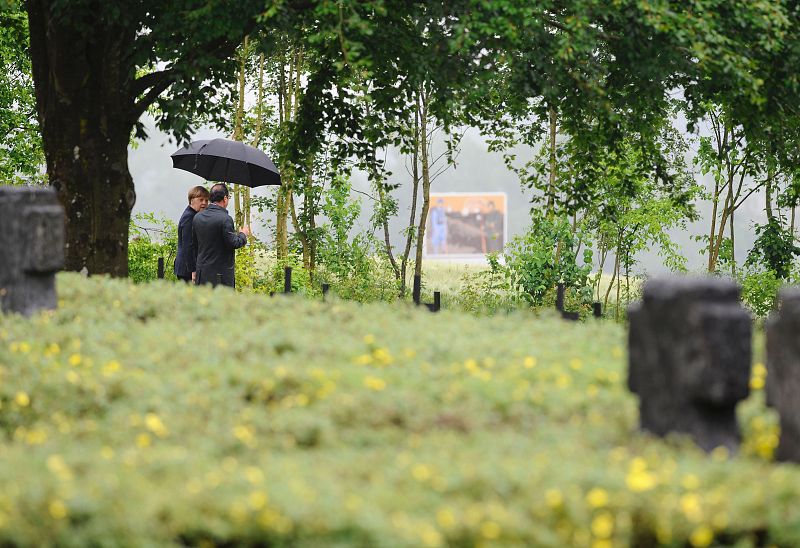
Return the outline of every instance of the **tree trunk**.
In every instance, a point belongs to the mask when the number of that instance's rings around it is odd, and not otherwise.
[[[233,139],[237,141],[244,141],[243,121],[245,108],[245,86],[246,80],[245,73],[248,44],[248,36],[245,36],[243,41],[239,67],[238,84],[238,94],[237,107],[235,113],[234,130]],[[234,204],[234,219],[237,227],[241,227],[244,223],[243,200],[244,187],[234,184],[233,186]]]
[[[731,211],[729,227],[730,231],[731,249],[731,274],[733,278],[736,278],[736,266],[735,247],[734,224],[734,211]]]
[[[137,117],[129,91],[135,75],[131,62],[124,54],[123,46],[134,38],[134,30],[117,26],[93,30],[85,35],[60,27],[47,2],[32,0],[27,3],[30,29],[30,51],[35,88],[38,120],[40,125],[50,184],[55,188],[66,213],[66,243],[65,266],[67,270],[124,277],[128,275],[128,242],[130,215],[136,198],[133,181],[128,169],[128,141]]]
[[[711,224],[708,243],[708,272],[713,272],[715,267],[714,260],[713,261],[715,242],[716,226],[718,206],[720,192],[718,179],[717,181],[715,177],[715,183],[714,192],[712,197],[713,205],[711,219]]]
[[[547,203],[547,215],[551,217],[554,215],[555,203],[557,159],[556,150],[557,120],[557,115],[555,109],[551,106],[549,109],[549,160],[550,168]]]
[[[424,89],[420,92],[422,108],[420,119],[420,145],[422,177],[423,203],[419,221],[416,246],[415,267],[415,276],[422,276],[422,260],[427,219],[430,203],[430,188],[431,184],[429,166],[428,133],[427,135],[428,98]]]
[[[410,217],[406,239],[406,245],[401,260],[401,279],[400,298],[404,297],[406,292],[407,270],[407,265],[414,237],[414,229],[416,225],[416,213],[418,193],[420,180],[419,169],[420,127],[420,119],[421,107],[418,95],[416,101],[414,135],[414,148],[412,158],[412,201],[410,211]]]

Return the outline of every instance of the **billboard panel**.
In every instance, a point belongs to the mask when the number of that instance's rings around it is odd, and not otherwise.
[[[507,228],[507,203],[506,194],[501,192],[482,192],[480,193],[431,193],[431,200],[425,239],[425,251],[427,257],[435,258],[478,257],[493,251],[501,251],[506,242]]]

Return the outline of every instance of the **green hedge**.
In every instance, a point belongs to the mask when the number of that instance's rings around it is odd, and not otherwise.
[[[436,315],[400,304],[365,305],[241,294],[161,281],[145,285],[62,273],[58,278],[59,310],[26,320],[12,316],[0,319],[0,545],[125,545],[470,546],[477,545],[584,546],[752,544],[800,545],[800,469],[768,462],[776,441],[775,415],[763,407],[763,366],[754,370],[755,395],[740,409],[746,437],[742,456],[730,457],[720,450],[707,457],[684,439],[656,440],[637,432],[636,400],[625,390],[625,330],[611,322],[569,323],[525,311],[486,319],[445,311]]]

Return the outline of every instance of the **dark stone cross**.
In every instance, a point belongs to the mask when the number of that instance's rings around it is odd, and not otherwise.
[[[779,292],[779,310],[771,315],[766,322],[767,377],[766,382],[767,404],[777,410],[780,422],[780,441],[775,455],[777,460],[785,461],[800,462],[800,385],[800,287],[785,287]]]
[[[3,312],[30,315],[40,310],[56,308],[55,273],[64,267],[65,223],[64,210],[58,201],[55,191],[49,188],[40,188],[0,186],[0,252],[2,256],[0,263],[0,308]]]
[[[674,432],[688,434],[707,452],[721,445],[734,452],[738,447],[740,436],[735,412],[736,404],[748,396],[752,352],[751,343],[752,324],[750,315],[739,302],[740,287],[731,280],[707,277],[675,277],[648,280],[644,286],[643,301],[629,306],[629,389],[639,396],[640,423],[642,428],[659,436]]]

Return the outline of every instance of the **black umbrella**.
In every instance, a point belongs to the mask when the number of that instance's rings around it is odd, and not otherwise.
[[[172,154],[173,167],[187,171],[203,177],[207,180],[233,183],[251,187],[267,185],[281,185],[281,180],[277,168],[264,152],[241,142],[220,138],[216,139],[195,141]]]

